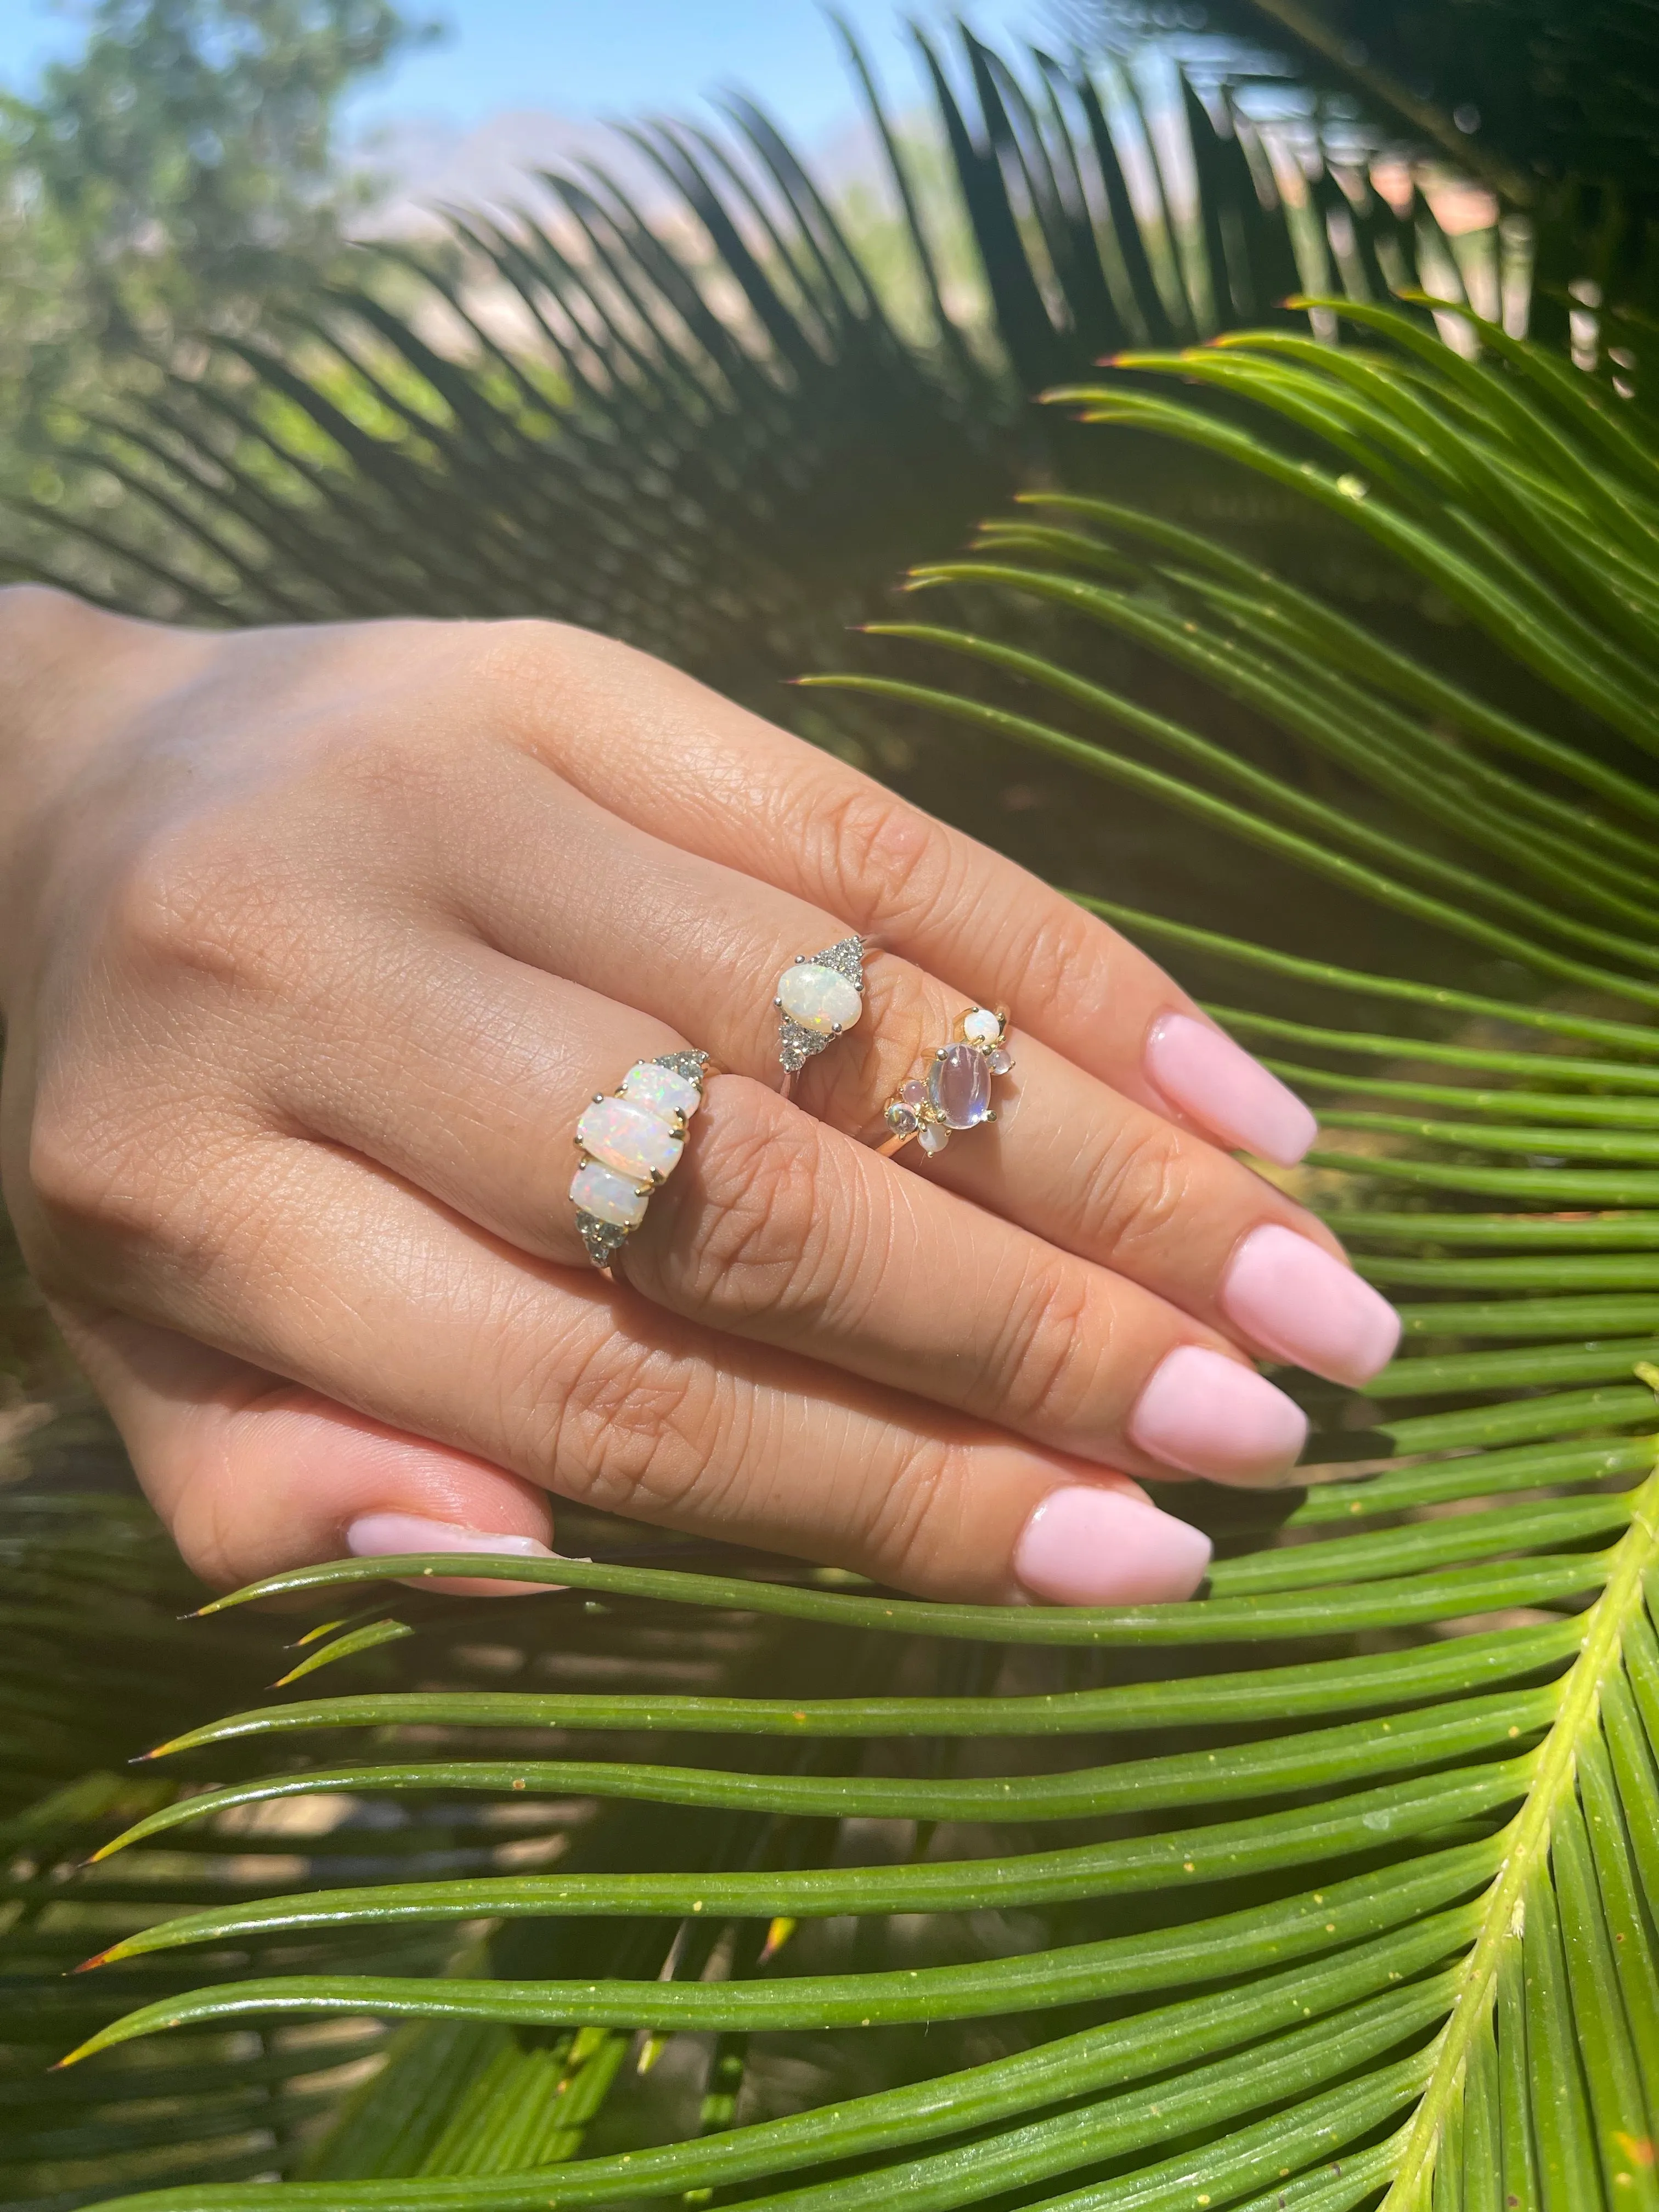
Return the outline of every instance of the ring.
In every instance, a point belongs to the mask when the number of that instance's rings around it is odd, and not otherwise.
[[[863,1010],[865,938],[854,935],[811,955],[799,955],[779,979],[774,1003],[780,1015],[779,1060],[784,1072],[783,1093],[787,1097],[795,1076],[806,1061],[858,1023]]]
[[[583,1158],[569,1188],[578,1228],[592,1266],[608,1271],[617,1252],[643,1219],[651,1193],[671,1175],[683,1152],[689,1120],[702,1103],[706,1076],[714,1071],[707,1054],[688,1049],[631,1066],[614,1095],[597,1094],[576,1123],[575,1141]]]
[[[891,1156],[914,1138],[930,1156],[944,1150],[951,1135],[997,1120],[991,1101],[992,1077],[1009,1073],[1014,1064],[1006,1047],[1009,1017],[1007,1008],[969,1007],[957,1020],[957,1039],[937,1050],[926,1079],[908,1079],[886,1104],[883,1116],[890,1133],[878,1148],[882,1156]]]

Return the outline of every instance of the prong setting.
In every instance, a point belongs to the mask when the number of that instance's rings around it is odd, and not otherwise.
[[[878,1148],[889,1156],[914,1139],[930,1157],[944,1149],[953,1134],[999,1121],[990,1100],[993,1077],[1008,1073],[1014,1064],[1006,1045],[1009,1019],[1007,1009],[975,1006],[966,1009],[957,1020],[954,1042],[934,1049],[927,1078],[907,1079],[884,1107],[883,1119],[890,1133]]]

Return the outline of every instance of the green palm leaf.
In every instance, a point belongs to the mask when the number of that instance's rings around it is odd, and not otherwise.
[[[971,519],[1074,445],[1068,426],[1033,416],[1027,395],[1130,344],[1177,344],[1273,312],[1297,284],[1334,281],[1316,214],[1279,202],[1265,158],[1247,155],[1235,118],[1215,118],[1188,89],[1167,129],[1151,129],[1127,79],[1032,50],[1011,63],[960,27],[946,46],[922,42],[939,151],[908,141],[848,40],[896,212],[869,237],[852,238],[823,190],[752,103],[730,100],[720,131],[665,123],[626,132],[651,192],[589,169],[544,178],[556,212],[540,222],[459,216],[442,251],[361,252],[357,276],[256,332],[209,338],[199,374],[158,375],[150,394],[64,438],[68,497],[28,515],[18,562],[124,608],[212,623],[337,619],[398,614],[553,617],[617,635],[775,713],[777,683],[826,656],[897,566],[955,544]],[[1416,273],[1412,231],[1375,200],[1358,231],[1406,238],[1400,279]],[[532,334],[522,351],[492,336],[486,298]]]
[[[159,1863],[225,1822],[317,1802],[584,1808],[556,1863],[312,1881],[273,1895],[185,1898],[103,1949],[77,1988],[118,1991],[80,2053],[92,2069],[257,2022],[412,2022],[306,2179],[199,2181],[123,2201],[181,2212],[303,2203],[409,2212],[704,2198],[752,2208],[1006,2203],[1079,2212],[1150,2207],[1659,2208],[1659,1222],[1650,1160],[1659,1076],[1650,935],[1610,904],[1647,896],[1637,825],[1652,808],[1645,600],[1606,550],[1650,523],[1645,430],[1482,325],[1476,362],[1437,347],[1407,310],[1369,311],[1363,358],[1247,338],[1224,354],[1233,412],[1109,381],[1069,396],[1092,416],[1188,441],[1305,495],[1462,609],[1480,677],[1423,666],[1317,591],[1117,501],[1046,494],[975,556],[915,578],[994,611],[993,631],[884,624],[927,668],[817,679],[1052,754],[1361,901],[1455,983],[1353,967],[1088,899],[1197,978],[1241,1036],[1287,1044],[1343,1140],[1297,1172],[1376,1280],[1414,1290],[1404,1354],[1362,1395],[1309,1390],[1327,1479],[1286,1504],[1194,1498],[1198,1510],[1241,1512],[1198,1602],[1102,1612],[928,1605],[763,1563],[467,1562],[459,1571],[558,1583],[512,1662],[678,1622],[750,1641],[742,1684],[606,1688],[436,1680],[421,1599],[337,1622],[319,1660],[390,1671],[369,1686],[252,1706],[173,1735],[155,1756],[210,1782],[143,1811],[86,1879]],[[1251,706],[1250,737],[1236,751],[1137,696],[1165,663]],[[207,1608],[219,1622],[245,1599],[459,1571],[449,1555],[300,1570]],[[652,2124],[647,2068],[660,2051],[708,2055],[703,2106]],[[1256,745],[1272,730],[1327,765],[1316,796]],[[781,2110],[774,2069],[794,2052],[823,2090]],[[350,1947],[447,1942],[442,1969]],[[1095,641],[1134,626],[1135,656],[1101,659]],[[1207,375],[1212,353],[1138,365]]]

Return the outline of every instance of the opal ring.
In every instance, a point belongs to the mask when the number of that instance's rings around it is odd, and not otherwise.
[[[957,1018],[956,1040],[937,1049],[925,1079],[913,1079],[904,1083],[883,1109],[889,1134],[878,1148],[884,1156],[891,1156],[915,1138],[929,1155],[943,1151],[951,1135],[997,1120],[991,1101],[992,1078],[1009,1072],[1014,1064],[1006,1047],[1008,1009],[974,1006]]]
[[[855,934],[811,955],[799,955],[779,979],[774,1003],[780,1015],[779,1058],[783,1072],[782,1095],[788,1097],[794,1078],[805,1062],[858,1023],[863,1010],[865,950],[870,940]]]
[[[651,1193],[665,1181],[681,1158],[689,1120],[702,1103],[706,1078],[715,1071],[707,1054],[688,1049],[631,1066],[614,1095],[597,1094],[578,1121],[574,1137],[582,1158],[570,1187],[579,1231],[593,1267],[608,1271],[618,1249],[643,1219]]]

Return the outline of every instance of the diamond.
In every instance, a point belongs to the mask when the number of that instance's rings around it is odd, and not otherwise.
[[[595,1159],[583,1163],[572,1181],[569,1195],[580,1212],[587,1213],[600,1222],[626,1231],[635,1228],[644,1218],[649,1194]]]
[[[688,1120],[696,1110],[702,1098],[699,1083],[658,1061],[642,1061],[629,1068],[620,1088],[622,1096],[671,1123],[676,1115]]]
[[[597,1269],[609,1268],[616,1254],[627,1241],[628,1231],[599,1220],[591,1213],[577,1211],[576,1222],[590,1261]]]
[[[576,1126],[576,1139],[589,1155],[635,1183],[647,1183],[669,1174],[678,1161],[684,1140],[681,1133],[649,1108],[623,1097],[605,1097],[586,1108]]]
[[[933,1108],[948,1128],[958,1131],[973,1128],[985,1121],[990,1110],[991,1072],[985,1054],[970,1043],[957,1043],[942,1048],[936,1056],[928,1080],[928,1093]]]

